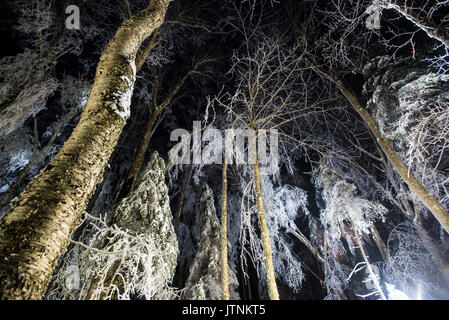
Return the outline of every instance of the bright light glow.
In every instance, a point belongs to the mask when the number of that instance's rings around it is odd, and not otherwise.
[[[417,288],[416,296],[416,300],[422,300],[422,288],[421,283],[418,283]]]

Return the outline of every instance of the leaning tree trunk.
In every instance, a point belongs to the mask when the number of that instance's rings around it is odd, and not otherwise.
[[[373,134],[382,150],[401,177],[410,188],[419,198],[435,217],[448,233],[449,231],[449,214],[446,210],[431,193],[429,193],[416,177],[410,172],[406,164],[402,160],[386,138],[384,137],[379,129],[377,124],[374,119],[366,109],[362,107],[356,96],[340,81],[336,82],[340,90],[361,117]]]
[[[156,29],[162,24],[169,0],[152,0],[149,6],[124,22],[103,52],[98,65],[93,85],[87,103],[77,126],[60,151],[50,163],[27,187],[14,203],[12,208],[0,222],[0,299],[40,299],[44,293],[57,262],[64,250],[74,229],[78,224],[83,211],[94,190],[95,186],[115,147],[118,139],[130,112],[130,102],[134,86],[136,69],[135,62],[136,54],[142,42]]]

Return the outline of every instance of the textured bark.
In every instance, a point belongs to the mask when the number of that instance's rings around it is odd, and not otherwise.
[[[264,257],[264,262],[266,271],[268,292],[271,300],[279,300],[279,295],[276,282],[270,236],[266,218],[266,212],[264,206],[262,192],[260,169],[257,154],[257,147],[256,149],[257,140],[255,134],[250,140],[249,147],[253,161],[254,182],[256,194],[256,200],[257,208],[259,212],[258,217],[260,227]],[[250,128],[254,130],[254,126],[251,122]]]
[[[272,253],[270,237],[266,219],[266,213],[264,207],[261,187],[260,170],[257,160],[253,167],[255,178],[255,182],[257,207],[259,212],[259,225],[260,223],[262,241],[264,254],[265,255],[264,260],[266,270],[267,278],[267,283],[269,294],[270,300],[279,300],[279,295],[276,282]]]
[[[135,59],[137,51],[142,42],[157,28],[162,24],[169,0],[154,1],[145,9],[123,23],[104,51],[100,59],[89,97],[79,123],[60,151],[46,168],[29,184],[25,190],[14,202],[12,208],[0,222],[0,299],[41,299],[58,259],[64,251],[70,236],[79,222],[82,213],[95,188],[96,184],[114,149],[129,113],[130,99],[135,79]]]
[[[161,42],[157,40],[156,40],[158,33],[158,29],[156,29],[151,35],[147,43],[143,48],[138,51],[136,58],[136,69],[139,71],[145,62],[150,51]]]
[[[47,154],[48,154],[48,150],[52,147],[56,139],[64,128],[64,126],[75,114],[75,112],[71,111],[63,115],[61,119],[59,120],[59,124],[55,131],[49,140],[39,153],[37,151],[38,145],[39,143],[38,138],[36,118],[34,120],[35,123],[34,128],[34,135],[35,143],[30,161],[24,169],[23,168],[18,177],[14,183],[10,188],[6,194],[0,201],[0,209],[6,206],[19,188],[24,184],[29,172],[33,166],[42,162]]]
[[[230,300],[229,289],[229,278],[228,271],[229,273],[228,258],[228,252],[227,223],[227,165],[228,167],[227,159],[226,154],[222,170],[222,206],[221,229],[221,258],[222,270],[221,274],[222,294],[222,300]]]
[[[408,169],[407,165],[402,160],[386,138],[382,134],[375,120],[366,109],[362,107],[356,96],[340,81],[336,83],[343,94],[362,118],[365,123],[369,128],[375,137],[382,150],[401,177],[409,187],[419,198],[444,228],[449,233],[449,214],[433,195],[429,193],[419,181]]]

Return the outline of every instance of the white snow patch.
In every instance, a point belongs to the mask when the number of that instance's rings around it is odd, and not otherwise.
[[[0,193],[2,193],[6,192],[9,188],[10,186],[7,184],[3,185],[0,189]]]
[[[131,100],[133,92],[134,86],[134,81],[136,74],[136,67],[135,62],[131,60],[130,63],[132,70],[132,79],[126,76],[121,76],[120,79],[126,81],[128,88],[123,92],[118,91],[118,92],[113,94],[112,101],[107,104],[114,112],[125,120],[127,120],[130,116],[130,112]]]
[[[130,60],[130,64],[133,71],[133,77],[135,78],[136,73],[137,71],[136,67],[135,62],[134,60]]]

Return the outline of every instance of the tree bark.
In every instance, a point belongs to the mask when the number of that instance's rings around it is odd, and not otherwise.
[[[374,119],[365,108],[363,108],[355,95],[340,81],[336,82],[339,89],[361,117],[376,138],[377,142],[393,166],[404,181],[430,211],[444,228],[449,233],[449,214],[433,195],[429,193],[414,175],[409,171],[407,166],[398,155],[389,142],[382,134],[377,125]]]
[[[360,237],[358,233],[352,228],[354,231],[356,241],[358,245],[363,258],[366,265],[366,267],[376,289],[379,295],[382,300],[387,300],[376,274],[375,274],[371,265],[368,257],[364,248],[364,246]]]
[[[75,113],[71,111],[65,113],[59,121],[59,125],[57,127],[55,131],[49,140],[38,154],[37,148],[38,140],[37,128],[35,123],[34,129],[35,143],[30,161],[24,169],[23,168],[18,177],[8,191],[0,201],[0,210],[7,205],[16,192],[25,182],[29,172],[34,165],[38,164],[43,161],[49,150],[53,145],[56,139],[64,128],[66,123],[74,117]],[[36,118],[34,120],[36,123]]]
[[[415,211],[408,199],[405,192],[400,190],[406,190],[406,188],[401,180],[396,181],[395,177],[394,177],[392,165],[384,157],[382,150],[379,150],[388,178],[403,205],[403,208],[400,208],[407,220],[414,225],[423,244],[426,249],[431,255],[434,262],[438,268],[441,275],[448,284],[449,282],[449,276],[446,271],[446,267],[440,251],[438,250],[433,242],[431,237],[424,226],[421,213],[417,210]],[[385,245],[383,241],[381,242]]]
[[[433,260],[446,284],[449,284],[449,275],[447,271],[447,264],[443,259],[441,250],[437,247],[425,227],[423,222],[423,218],[421,213],[417,211],[416,214],[416,218],[412,221],[425,248],[431,255]]]
[[[222,276],[221,274],[222,282],[222,300],[230,300],[229,281],[228,251],[227,224],[227,165],[228,167],[227,159],[227,155],[225,154],[223,166],[222,171],[222,206],[221,229],[221,256]]]
[[[184,201],[187,189],[188,184],[190,180],[192,172],[193,172],[193,166],[190,164],[191,165],[187,165],[187,170],[182,180],[182,184],[179,197],[178,200],[178,207],[175,218],[175,233],[177,233],[179,226],[181,216],[184,205]]]
[[[12,208],[0,222],[0,299],[40,299],[44,293],[57,262],[66,247],[72,232],[78,224],[83,211],[94,190],[95,186],[115,147],[126,120],[129,116],[130,102],[135,79],[135,60],[137,51],[144,40],[162,24],[169,0],[152,0],[149,6],[124,22],[103,52],[98,65],[93,85],[87,103],[77,126],[60,151],[50,163],[27,187],[14,203]]]

